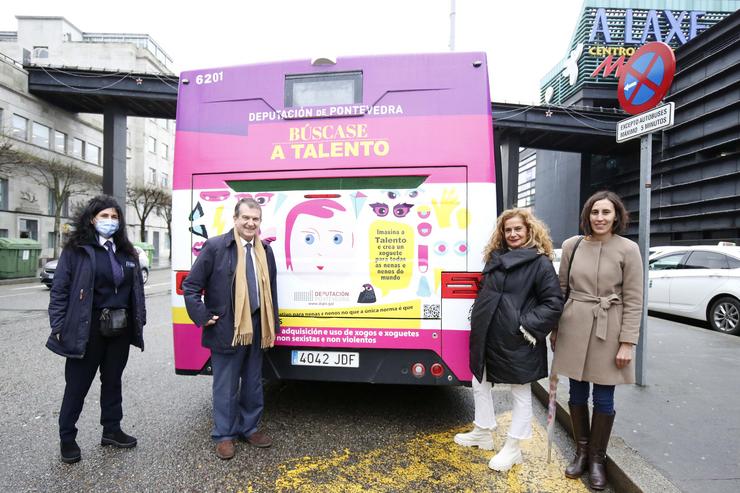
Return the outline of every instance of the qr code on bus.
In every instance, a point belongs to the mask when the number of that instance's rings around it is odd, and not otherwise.
[[[441,319],[441,308],[439,304],[423,304],[423,319]]]

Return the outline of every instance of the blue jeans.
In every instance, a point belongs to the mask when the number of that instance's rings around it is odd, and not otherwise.
[[[611,415],[615,414],[614,405],[614,397],[615,385],[607,385],[593,384],[593,408],[595,412]],[[587,405],[590,391],[590,382],[569,379],[570,383],[570,396],[569,403],[575,405]]]

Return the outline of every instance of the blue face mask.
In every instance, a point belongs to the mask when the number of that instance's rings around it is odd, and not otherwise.
[[[99,219],[95,221],[95,228],[98,233],[103,237],[107,239],[117,232],[119,225],[119,221],[114,219]]]

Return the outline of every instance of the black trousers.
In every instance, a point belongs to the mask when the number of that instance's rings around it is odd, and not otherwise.
[[[100,399],[101,415],[100,421],[104,433],[113,433],[120,430],[120,423],[123,417],[122,404],[122,389],[121,378],[128,359],[131,340],[130,327],[120,336],[111,338],[104,337],[100,334],[98,321],[99,313],[94,312],[90,330],[90,335],[85,354],[82,359],[67,358],[65,368],[65,378],[66,384],[59,417],[60,441],[70,441],[76,438],[77,432],[76,423],[81,413],[85,399],[99,367],[100,371],[101,393]]]

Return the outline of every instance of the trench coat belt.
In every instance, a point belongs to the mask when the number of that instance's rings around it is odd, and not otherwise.
[[[571,291],[570,298],[576,301],[594,303],[592,311],[593,315],[596,320],[596,337],[602,340],[606,340],[607,330],[607,310],[614,304],[622,304],[622,300],[620,296],[614,293],[608,296],[600,297],[577,291]]]

